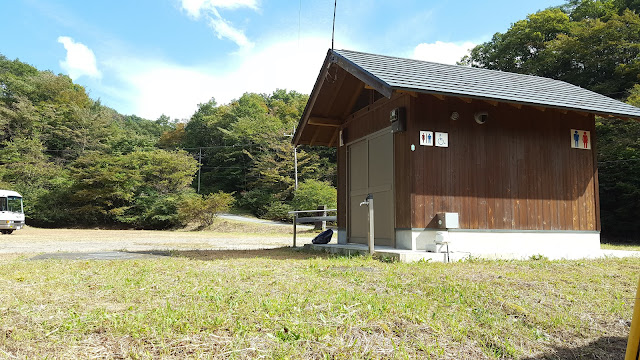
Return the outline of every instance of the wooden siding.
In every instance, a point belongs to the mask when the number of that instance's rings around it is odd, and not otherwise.
[[[569,132],[572,128],[590,131],[595,141],[594,116],[524,106],[519,108],[503,103],[490,104],[483,101],[468,102],[450,96],[441,100],[433,96],[420,94],[417,98],[403,97],[380,108],[379,113],[386,113],[395,106],[408,106],[408,132],[395,135],[396,228],[422,228],[435,227],[435,215],[441,212],[459,212],[461,229],[562,230],[599,230],[597,207],[597,171],[595,163],[595,147],[591,150],[571,149]],[[419,146],[419,130],[449,133],[449,148]],[[477,111],[488,111],[490,119],[483,125],[476,124],[472,115]],[[450,120],[450,115],[455,110],[461,117],[457,120]],[[368,129],[354,130],[354,135],[365,135]],[[361,117],[377,120],[379,115]],[[417,147],[415,151],[410,151],[411,143]]]

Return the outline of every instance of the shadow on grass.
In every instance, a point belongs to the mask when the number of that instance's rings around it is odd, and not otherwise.
[[[602,337],[586,345],[578,347],[573,347],[569,346],[565,347],[557,347],[551,352],[532,357],[524,358],[523,360],[569,359],[624,359],[627,345],[627,337]]]
[[[317,258],[324,258],[335,257],[335,255],[328,254],[323,252],[307,251],[300,248],[294,249],[286,246],[281,248],[250,250],[182,250],[160,251],[130,251],[129,253],[143,254],[159,256],[176,257],[181,257],[196,260],[210,261],[215,260],[240,259],[246,259],[265,258],[275,260],[310,259]]]

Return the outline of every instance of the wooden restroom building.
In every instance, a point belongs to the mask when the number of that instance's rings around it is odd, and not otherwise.
[[[359,205],[369,193],[374,196],[376,244],[402,249],[437,251],[436,232],[446,232],[454,251],[524,256],[535,254],[550,254],[556,257],[575,257],[599,249],[600,231],[598,176],[595,143],[595,115],[640,120],[640,109],[565,82],[539,77],[341,50],[329,50],[293,139],[295,145],[320,145],[338,147],[338,244],[365,243],[367,235],[367,208]]]

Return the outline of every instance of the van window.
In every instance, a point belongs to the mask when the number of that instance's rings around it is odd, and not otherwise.
[[[9,211],[17,213],[22,213],[22,197],[10,196],[7,198],[7,203],[6,207]]]

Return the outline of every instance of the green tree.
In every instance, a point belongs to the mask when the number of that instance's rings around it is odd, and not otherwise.
[[[218,214],[228,211],[235,200],[232,194],[222,192],[218,192],[204,196],[194,195],[183,200],[178,209],[180,221],[185,225],[191,224],[195,224],[199,230],[210,227],[214,222]]]
[[[180,145],[184,143],[185,131],[185,123],[178,123],[175,125],[175,129],[167,130],[163,132],[158,141],[158,146],[161,148],[176,148],[180,146]]]
[[[123,225],[141,227],[166,227],[177,223],[177,204],[191,191],[190,186],[195,170],[195,160],[183,152],[154,152],[162,133],[173,131],[175,125],[166,115],[152,121],[135,116],[124,116],[90,98],[83,87],[73,83],[69,77],[39,70],[18,60],[11,61],[0,54],[0,184],[23,193],[27,219],[30,224],[43,226],[96,225]]]
[[[496,33],[490,41],[479,45],[472,49],[470,55],[462,59],[463,64],[497,70],[530,74],[546,75],[547,71],[545,51],[549,42],[561,34],[569,34],[571,29],[571,22],[569,16],[558,8],[546,10],[530,15],[526,19],[515,22],[506,33]]]
[[[597,117],[597,129],[599,153],[599,175],[602,229],[603,234],[609,238],[624,240],[637,239],[637,235],[640,231],[640,224],[637,220],[640,215],[640,122],[611,119],[604,119]],[[627,100],[629,104],[640,107],[640,85],[634,85]]]
[[[297,210],[306,210],[315,209],[320,205],[326,205],[330,208],[335,208],[337,205],[337,192],[335,188],[329,184],[325,182],[314,180],[308,180],[300,184],[300,185],[296,192],[292,202],[293,208]]]
[[[626,96],[625,92],[640,80],[640,16],[626,9],[622,15],[613,14],[607,22],[599,19],[586,19],[574,24],[571,34],[560,34],[554,39],[548,42],[546,66],[551,70],[550,75],[555,78],[585,87],[590,90],[622,99]]]
[[[627,99],[627,103],[634,106],[639,107],[640,107],[640,84],[635,84],[633,88],[630,91],[630,93]]]
[[[25,200],[25,212],[28,222],[34,225],[51,225],[57,223],[66,225],[67,201],[61,199],[67,191],[70,185],[67,171],[55,163],[50,161],[43,151],[43,146],[41,142],[35,139],[18,138],[13,141],[6,141],[0,144],[0,180],[5,188],[12,189],[21,193]]]
[[[165,228],[178,225],[177,208],[180,202],[193,191],[189,186],[197,167],[195,160],[184,152],[169,152],[162,149],[152,151],[136,151],[126,155],[109,155],[93,153],[82,156],[73,163],[71,169],[74,182],[71,199],[76,214],[85,224],[106,224],[110,225],[125,224],[141,228]]]
[[[294,154],[290,139],[286,134],[291,134],[305,107],[308,96],[279,89],[270,94],[260,94],[246,93],[241,97],[227,105],[219,106],[213,100],[200,106],[185,127],[184,136],[185,147],[190,148],[194,155],[202,149],[201,189],[203,193],[222,191],[235,193],[238,200],[237,205],[252,211],[255,215],[280,218],[288,207],[293,198],[294,180]],[[301,182],[307,179],[321,179],[335,183],[335,148],[300,147],[298,151],[298,174]]]
[[[496,33],[491,41],[476,46],[461,62],[462,64],[498,70],[543,76],[566,81],[588,89],[622,99],[626,97],[626,91],[640,80],[640,15],[626,8],[620,8],[622,1],[575,0],[564,7],[544,10],[528,16],[526,20],[517,21],[504,33]]]

